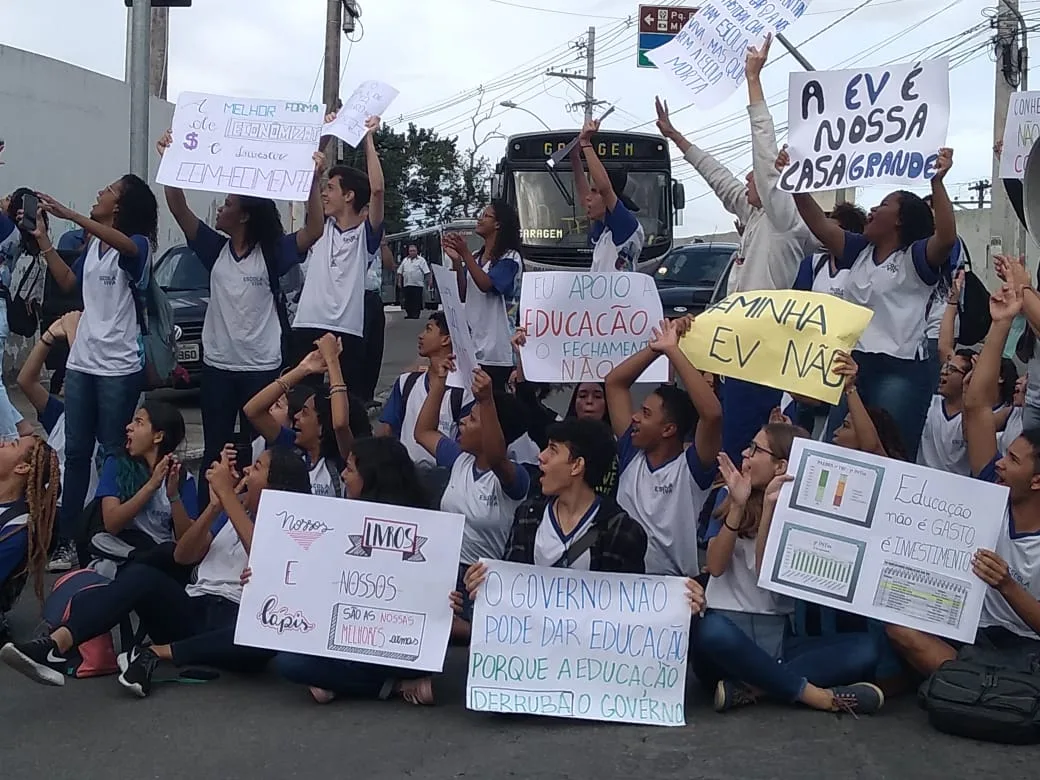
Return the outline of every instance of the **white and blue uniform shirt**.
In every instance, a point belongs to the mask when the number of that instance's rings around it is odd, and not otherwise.
[[[157,544],[171,541],[175,538],[171,503],[166,493],[165,483],[152,494],[145,506],[125,528],[137,530],[146,534]],[[105,460],[98,482],[96,493],[97,498],[114,497],[124,502],[133,497],[121,495],[117,479],[120,463],[126,456],[114,457],[110,456]],[[193,518],[197,516],[197,490],[194,478],[186,472],[182,472],[182,482],[180,493],[183,506],[188,516]]]
[[[932,398],[922,433],[916,463],[923,466],[964,476],[970,476],[971,472],[963,429],[963,415],[959,413],[952,415],[947,414],[945,399],[936,393]]]
[[[483,365],[513,366],[512,336],[518,319],[522,272],[522,261],[519,254],[511,250],[494,262],[484,260],[481,250],[474,259],[490,278],[492,287],[487,293],[481,291],[471,277],[466,273],[467,284],[465,306],[466,319],[470,328],[479,363]]]
[[[296,431],[283,426],[273,442],[269,442],[269,447],[278,446],[283,446],[291,448],[303,459],[309,471],[312,495],[338,497],[342,497],[343,489],[340,474],[343,465],[337,460],[321,455],[313,464],[307,454],[295,445]]]
[[[837,267],[832,271],[829,253],[815,253],[802,261],[791,289],[824,293],[840,298],[845,299],[845,286],[850,269]]]
[[[556,500],[551,500],[546,503],[542,518],[535,535],[533,562],[534,566],[552,567],[560,560],[571,546],[585,535],[592,527],[601,504],[601,498],[597,496],[589,509],[570,533],[565,533],[560,526],[554,511]],[[570,562],[569,569],[588,571],[591,565],[591,550],[587,549],[575,560]]]
[[[415,382],[407,398],[403,397],[404,387],[409,377],[408,373],[402,374],[395,383],[378,421],[389,425],[395,437],[399,439],[416,465],[431,466],[435,465],[435,458],[415,440],[415,427],[421,410],[429,393],[429,375],[425,373]],[[469,413],[475,400],[469,389],[463,389],[462,402],[458,417],[453,416],[451,397],[454,390],[448,389],[443,396],[438,422],[438,430],[441,435],[453,441],[458,437],[458,422]]]
[[[195,580],[184,589],[190,597],[207,596],[216,596],[240,604],[242,592],[241,574],[248,564],[248,554],[228,516],[223,513],[212,523],[210,531],[212,540],[206,555],[196,568]]]
[[[634,271],[645,243],[644,229],[636,217],[619,199],[612,211],[608,210],[603,219],[595,221],[589,230],[589,241],[593,251],[593,256],[590,271],[594,273],[601,272]]]

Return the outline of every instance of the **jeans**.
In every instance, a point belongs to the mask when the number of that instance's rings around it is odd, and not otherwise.
[[[823,637],[784,637],[782,658],[775,658],[762,649],[726,616],[717,611],[709,610],[706,615],[694,623],[693,654],[694,671],[701,683],[710,690],[721,680],[738,681],[764,692],[771,697],[786,702],[799,701],[807,683],[826,688],[868,680],[874,676],[878,661],[877,642],[868,634],[839,634]]]
[[[340,357],[340,365],[344,381],[351,394],[356,394],[364,384],[364,359],[365,351],[362,337],[338,332],[315,329],[292,329],[292,365],[296,365],[307,355],[315,349],[314,342],[328,332],[340,338],[342,345],[342,351]],[[324,381],[322,376],[311,375],[301,383],[312,387],[319,387]]]
[[[893,419],[902,439],[902,443],[908,462],[915,462],[921,435],[932,395],[928,372],[928,361],[900,359],[878,353],[865,353],[857,351],[852,354],[859,367],[857,385],[859,394],[867,408],[876,407],[887,411]],[[843,393],[841,400],[832,410],[828,423],[827,438],[828,442],[847,414],[847,402]]]
[[[143,372],[121,377],[101,377],[69,369],[65,381],[66,446],[65,476],[58,536],[64,540],[71,540],[75,538],[88,487],[92,458],[96,441],[100,444],[102,457],[123,453],[126,439],[126,427],[133,417],[142,388]]]
[[[76,645],[108,632],[134,611],[154,644],[170,644],[174,662],[178,665],[205,664],[236,671],[255,671],[261,669],[275,653],[269,651],[235,645],[234,638],[238,607],[234,602],[217,596],[189,596],[180,583],[158,569],[144,564],[130,563],[121,569],[115,579],[107,586],[83,590],[70,601],[69,616],[63,625],[71,634]]]
[[[364,373],[362,382],[355,392],[366,402],[374,399],[382,364],[384,349],[385,326],[386,322],[381,292],[369,290],[365,292],[364,305],[364,327],[363,331],[364,349],[363,367]]]
[[[735,465],[740,466],[743,458],[742,452],[762,427],[767,424],[772,410],[780,405],[782,395],[782,391],[728,377],[723,382],[721,395],[723,410],[723,439],[722,448],[729,456]]]
[[[429,672],[398,669],[354,661],[289,653],[277,653],[274,663],[277,673],[290,682],[331,691],[340,696],[387,699],[393,691],[395,681],[406,679],[416,679],[429,676]]]
[[[204,364],[202,368],[200,404],[204,439],[204,452],[198,480],[199,506],[205,507],[209,501],[208,484],[204,475],[210,464],[219,459],[222,448],[234,438],[236,417],[238,419],[241,432],[251,440],[255,435],[253,427],[242,412],[243,406],[254,396],[279,376],[278,369],[248,372],[237,372],[218,369]]]

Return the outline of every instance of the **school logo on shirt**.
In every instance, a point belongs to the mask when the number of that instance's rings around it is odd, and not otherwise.
[[[900,264],[897,258],[893,256],[892,258],[891,258],[883,264],[882,268],[887,271],[894,275],[898,273]]]
[[[286,631],[292,632],[307,633],[315,628],[315,624],[306,618],[300,610],[292,611],[285,607],[279,605],[277,597],[272,595],[265,600],[257,617],[260,623],[266,628],[271,629],[282,635]]]
[[[1014,568],[1009,565],[1008,570],[1011,577],[1021,586],[1028,591],[1030,583],[1028,578]]]
[[[354,232],[347,234],[342,237],[342,244],[334,248],[330,258],[330,267],[334,268],[338,266],[337,259],[338,254],[347,255],[353,252],[355,246],[359,239],[360,231],[355,230]]]
[[[498,498],[497,493],[479,493],[477,499],[486,504],[490,508],[498,507]]]
[[[331,486],[327,484],[316,484],[312,482],[311,491],[313,496],[314,495],[330,497],[334,495],[333,494]]]
[[[248,275],[243,277],[246,284],[253,287],[259,288],[268,286],[268,281],[266,277],[255,275]]]
[[[674,488],[674,484],[670,483],[669,484],[657,485],[654,486],[654,492],[658,494],[669,495],[673,494]]]
[[[99,279],[102,285],[107,286],[115,286],[116,282],[116,275],[100,274]]]
[[[373,551],[378,550],[399,554],[405,562],[426,562],[425,558],[421,552],[421,548],[428,539],[419,535],[419,530],[417,524],[384,519],[365,517],[362,534],[349,534],[348,538],[353,547],[346,551],[346,555],[358,557],[372,557]]]

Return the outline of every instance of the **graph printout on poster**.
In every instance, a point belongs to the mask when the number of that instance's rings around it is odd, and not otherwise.
[[[771,591],[961,641],[973,641],[987,586],[971,572],[971,560],[977,548],[994,549],[999,534],[1006,532],[1007,487],[808,440],[795,439],[787,471],[794,479],[783,487],[770,528],[758,584]]]

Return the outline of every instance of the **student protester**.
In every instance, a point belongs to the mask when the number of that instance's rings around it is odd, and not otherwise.
[[[54,536],[58,497],[60,493],[59,468],[56,454],[41,438],[28,434],[13,441],[0,441],[0,640],[7,641],[9,634],[7,614],[13,607],[27,581],[31,580],[37,597],[42,603],[44,590],[44,575]]]
[[[382,294],[382,282],[384,272],[394,273],[394,262],[385,235],[381,240],[380,249],[369,258],[365,282],[363,341],[364,341],[364,356],[363,360],[364,374],[363,380],[356,392],[369,409],[378,406],[374,399],[383,360],[386,322]]]
[[[279,279],[301,260],[321,235],[323,226],[320,184],[325,165],[324,155],[316,151],[305,228],[286,236],[275,201],[246,195],[227,195],[217,212],[213,229],[200,220],[188,204],[183,189],[170,186],[164,187],[167,204],[191,249],[209,273],[209,298],[202,331],[201,407],[204,447],[199,488],[202,506],[209,502],[204,473],[219,458],[222,446],[234,438],[236,419],[244,436],[253,436],[252,428],[242,410],[246,402],[278,376],[282,363],[283,321],[288,325]],[[166,131],[156,146],[160,158],[173,141],[172,131]]]
[[[307,686],[313,699],[320,704],[326,704],[337,698],[377,698],[383,700],[397,696],[412,704],[429,705],[434,703],[432,677],[428,672],[393,668],[375,664],[282,652],[277,655],[274,664],[279,674],[290,682]],[[389,505],[426,509],[428,504],[415,467],[403,445],[392,438],[370,438],[356,439],[342,475],[348,498]],[[247,568],[242,580],[247,581],[251,573]]]
[[[82,227],[91,238],[80,258],[71,269],[56,252],[39,218],[35,235],[52,276],[62,289],[69,292],[81,283],[84,309],[68,359],[65,383],[66,415],[66,446],[65,493],[59,526],[59,547],[55,554],[60,564],[74,561],[72,538],[88,488],[95,442],[99,443],[105,457],[122,451],[126,427],[133,417],[143,385],[144,356],[137,307],[140,292],[146,288],[151,270],[151,255],[157,239],[158,215],[157,201],[146,181],[129,173],[100,190],[88,217],[77,213],[47,195],[39,194],[42,209],[55,217],[71,221]]]
[[[803,218],[826,249],[840,259],[839,266],[850,270],[846,283],[846,300],[872,309],[874,313],[853,354],[860,367],[859,390],[866,404],[887,408],[899,424],[910,457],[915,460],[930,396],[926,363],[916,358],[925,327],[927,305],[957,240],[954,212],[943,182],[952,165],[952,150],[944,148],[938,151],[931,183],[934,211],[918,196],[905,190],[890,193],[870,213],[862,235],[847,233],[829,220],[811,195],[800,193],[793,196]],[[833,431],[846,413],[843,405],[833,409],[828,427]]]
[[[1013,275],[990,299],[991,324],[964,399],[964,429],[971,472],[979,479],[1009,487],[1006,528],[999,536],[995,550],[977,549],[972,561],[972,572],[988,585],[974,645],[981,648],[1035,653],[1040,650],[1040,473],[1040,430],[1027,428],[1002,455],[997,448],[997,433],[991,398],[996,389],[1002,353],[1015,317],[1023,310],[1023,287],[1030,283],[1024,267],[1016,263]],[[948,640],[905,627],[889,625],[886,633],[902,657],[918,672],[928,676],[945,662],[955,658],[960,647]]]
[[[596,152],[592,139],[600,128],[600,120],[587,119],[578,138],[578,143],[571,151],[570,156],[576,193],[590,221],[589,240],[592,251],[591,272],[635,271],[645,242],[645,231],[634,214],[640,209],[624,192],[627,182],[627,175],[623,170],[609,174]],[[591,186],[581,162],[584,155],[592,181]]]
[[[377,434],[381,436],[394,436],[402,442],[414,463],[422,470],[436,466],[436,458],[416,441],[415,426],[431,387],[431,375],[429,371],[413,371],[402,374],[395,383],[380,416]],[[418,335],[418,356],[432,363],[448,359],[453,355],[452,344],[444,312],[435,312],[429,316],[425,329]],[[438,416],[437,429],[441,435],[454,441],[458,435],[460,421],[468,415],[474,400],[469,389],[451,388],[443,396]]]
[[[722,409],[718,399],[702,375],[679,349],[679,328],[675,322],[663,320],[647,346],[614,368],[606,378],[606,404],[618,443],[619,473],[617,503],[643,525],[648,537],[645,572],[656,575],[694,576],[699,572],[696,520],[712,487],[722,436]],[[660,355],[665,355],[684,386],[685,391],[673,384],[662,384],[647,396],[639,409],[633,410],[631,387]]]
[[[795,206],[791,195],[776,186],[781,175],[776,166],[778,151],[775,128],[764,95],[761,78],[771,44],[771,36],[767,36],[761,48],[749,48],[746,61],[753,167],[744,182],[736,178],[712,156],[691,143],[676,131],[670,120],[667,104],[657,100],[658,128],[665,137],[672,140],[716,194],[725,208],[744,224],[739,253],[729,273],[727,294],[761,290],[783,290],[791,287],[803,258],[816,250],[817,244]],[[723,448],[734,462],[739,462],[742,450],[781,400],[780,391],[727,377],[722,392],[724,416]]]
[[[906,449],[899,430],[893,418],[886,410],[876,407],[866,407],[857,389],[858,366],[850,354],[843,352],[836,352],[833,371],[844,378],[843,391],[848,411],[841,425],[835,431],[831,439],[834,445],[901,461],[907,460]]]
[[[695,627],[692,642],[694,669],[703,686],[714,691],[714,706],[718,712],[753,703],[762,695],[789,703],[799,702],[818,710],[873,714],[884,704],[884,695],[874,684],[856,681],[873,676],[879,658],[876,644],[869,634],[838,634],[827,637],[791,637],[788,620],[794,609],[793,601],[760,588],[758,581],[773,512],[787,473],[793,439],[808,436],[804,429],[781,423],[770,423],[758,432],[747,448],[739,471],[724,453],[719,456],[720,470],[725,481],[708,535],[707,570],[711,576],[705,592],[711,607]]]
[[[269,384],[246,404],[245,411],[252,424],[270,446],[295,447],[307,465],[311,480],[311,492],[315,495],[342,497],[343,489],[340,477],[345,456],[351,448],[355,431],[360,436],[370,434],[362,403],[351,403],[340,368],[341,340],[328,332],[316,342],[316,349],[310,353],[295,367]],[[292,417],[293,428],[282,425],[271,413],[271,409],[281,397],[290,395],[290,391],[311,377],[322,377],[327,371],[330,379],[329,387],[307,385],[301,389],[301,409]]]
[[[1000,432],[998,436],[998,450],[1002,453],[1006,453],[1011,443],[1021,435],[1024,429],[1023,419],[1024,415],[1025,395],[1028,382],[1028,376],[1024,375],[1015,382],[1015,390],[1011,403],[997,413],[996,425]]]
[[[397,269],[397,286],[402,290],[402,305],[406,314],[405,319],[419,319],[423,306],[424,291],[429,284],[432,275],[428,264],[425,258],[418,254],[418,247],[414,244],[408,244],[407,252]]]
[[[511,339],[518,320],[522,272],[520,223],[515,208],[502,199],[496,199],[486,206],[478,220],[475,232],[483,241],[483,247],[474,255],[470,251],[462,234],[448,234],[443,239],[444,251],[453,262],[458,277],[460,296],[465,305],[466,318],[472,333],[478,360],[482,369],[491,376],[496,390],[504,392],[513,368]]]
[[[958,274],[963,274],[963,269],[968,263],[967,251],[962,239],[958,237],[950,253],[948,264],[942,271],[927,306],[924,340],[917,359],[927,361],[929,382],[931,387],[937,388],[940,380],[940,374],[944,363],[939,342],[941,328],[947,308],[954,281]],[[955,318],[951,326],[951,336],[956,337],[960,318]],[[932,196],[926,195],[922,200],[932,209]],[[963,278],[958,289],[955,304],[959,304],[960,291],[963,287]]]
[[[439,415],[443,404],[447,376],[454,367],[451,357],[434,360],[429,370],[430,386],[415,427],[415,438],[436,460],[438,466],[450,470],[449,481],[440,502],[440,510],[465,516],[457,589],[463,590],[463,579],[467,568],[481,558],[500,559],[504,552],[516,509],[528,494],[530,479],[528,471],[507,457],[507,446],[526,431],[526,422],[521,407],[511,396],[494,390],[491,378],[481,368],[474,371],[472,393],[476,402],[460,423],[458,441],[444,436],[438,428]],[[471,621],[472,603],[468,601],[462,614],[465,622]],[[468,636],[468,627],[456,623],[459,638]]]
[[[63,687],[67,652],[93,638],[109,631],[134,612],[153,643],[135,648],[118,658],[120,684],[138,697],[146,697],[150,692],[153,674],[160,663],[214,666],[232,671],[253,672],[263,669],[273,652],[235,645],[234,636],[242,590],[241,575],[247,564],[253,536],[253,524],[263,489],[308,493],[309,479],[300,459],[288,448],[276,447],[266,452],[247,474],[242,495],[235,494],[242,477],[234,470],[234,448],[230,446],[208,472],[212,501],[177,543],[173,558],[179,565],[196,567],[192,583],[186,586],[155,566],[130,562],[108,586],[86,589],[75,596],[76,610],[47,636],[22,643],[9,643],[0,648],[0,660],[37,683]]]
[[[336,165],[331,169],[321,197],[324,208],[324,228],[319,238],[310,248],[305,279],[293,324],[294,361],[299,362],[310,353],[316,340],[329,331],[338,337],[343,345],[339,360],[341,372],[347,387],[354,393],[359,393],[365,384],[364,315],[364,283],[371,256],[379,250],[384,228],[384,176],[373,136],[380,124],[379,116],[366,119],[366,135],[363,141],[367,160],[367,175],[348,166]]]

